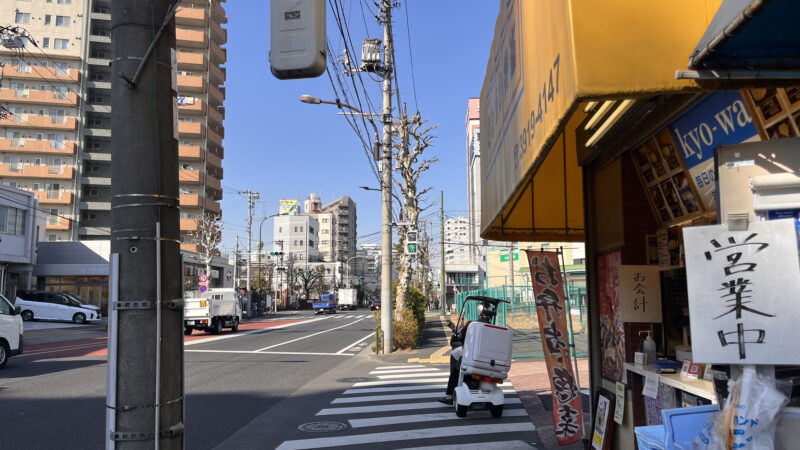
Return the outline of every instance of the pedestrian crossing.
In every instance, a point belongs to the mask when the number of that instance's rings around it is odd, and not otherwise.
[[[404,364],[402,365],[375,367],[368,375],[375,380],[355,382],[315,413],[315,421],[343,423],[346,429],[323,436],[316,434],[306,439],[286,440],[276,448],[282,450],[343,447],[352,448],[402,448],[418,450],[429,449],[530,449],[539,441],[534,427],[512,385],[507,381],[501,387],[505,395],[505,404],[502,418],[493,418],[488,411],[469,411],[466,418],[457,418],[454,407],[438,402],[444,393],[449,373],[449,366],[445,364]]]

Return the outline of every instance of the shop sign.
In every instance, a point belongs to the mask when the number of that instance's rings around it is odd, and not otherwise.
[[[661,303],[660,271],[658,266],[642,265],[621,265],[619,273],[619,300],[621,318],[623,322],[653,322],[658,323],[662,322]]]
[[[580,388],[576,381],[572,366],[567,325],[569,310],[566,306],[562,274],[560,268],[558,252],[537,251],[527,250],[526,254],[529,264],[539,326],[552,394],[554,429],[557,441],[561,447],[581,440],[582,414],[582,401],[580,395]]]
[[[758,134],[742,97],[737,91],[722,91],[713,93],[669,126],[680,149],[695,185],[701,197],[706,210],[714,210],[716,206],[716,182],[713,161],[714,149],[721,145],[740,143],[750,139]]]
[[[280,214],[284,214],[295,215],[299,213],[299,205],[297,200],[292,200],[280,199]]]
[[[508,251],[504,251],[506,252],[501,252],[500,257],[500,262],[508,262],[509,260]],[[513,260],[518,262],[519,258],[519,254],[520,253],[517,252],[513,253]]]
[[[800,341],[800,329],[797,325],[798,296],[800,289],[800,262],[798,258],[794,219],[784,219],[750,223],[748,229],[743,231],[730,231],[727,225],[719,225],[684,228],[693,359],[706,363],[733,364],[800,364],[800,352],[796,352],[796,343]]]

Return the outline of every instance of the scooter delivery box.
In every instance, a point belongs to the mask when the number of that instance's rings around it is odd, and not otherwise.
[[[512,333],[510,329],[480,322],[471,322],[468,327],[463,348],[462,366],[470,373],[481,374],[488,376],[494,376],[507,373],[510,369],[512,353]]]

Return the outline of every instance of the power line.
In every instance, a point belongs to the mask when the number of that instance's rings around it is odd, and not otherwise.
[[[420,110],[419,104],[417,99],[417,95],[415,79],[414,66],[410,33],[410,29],[408,13],[408,0],[404,4],[405,15],[407,28],[408,47],[411,70],[411,74],[413,93],[416,111]]]
[[[15,200],[7,197],[0,196],[2,198],[13,203],[23,206],[27,208],[35,210],[53,216],[65,219],[71,222],[71,224],[76,224],[83,227],[95,229],[108,234],[105,234],[109,236],[112,234],[103,228],[93,226],[89,225],[83,224],[78,220],[59,214],[54,214],[50,211],[39,208],[33,207],[29,205]]]

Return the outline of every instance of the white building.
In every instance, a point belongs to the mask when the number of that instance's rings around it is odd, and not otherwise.
[[[283,251],[285,260],[291,255],[297,265],[314,262],[321,262],[322,258],[318,249],[319,241],[319,223],[314,217],[307,215],[276,216],[273,228],[273,251]]]
[[[0,292],[13,301],[17,289],[31,288],[33,267],[36,262],[36,246],[45,229],[44,214],[38,214],[38,203],[36,194],[0,184]]]
[[[470,264],[472,256],[470,250],[471,247],[469,237],[469,222],[467,217],[448,218],[445,222],[444,230],[445,250],[445,264]]]

